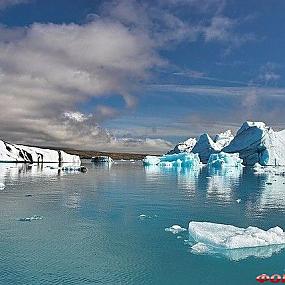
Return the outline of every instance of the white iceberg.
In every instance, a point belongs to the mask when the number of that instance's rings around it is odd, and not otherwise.
[[[227,167],[241,167],[242,165],[242,159],[239,158],[239,154],[237,153],[230,154],[223,152],[219,152],[221,153],[211,154],[207,164],[209,168],[210,167],[218,168]]]
[[[5,188],[5,184],[1,182],[0,183],[0,190],[4,190]]]
[[[254,165],[258,163],[263,166],[285,166],[285,138],[284,131],[276,132],[271,128],[267,126],[262,122],[248,122],[250,121],[244,123],[228,146],[224,147],[222,151],[229,153],[239,153],[239,155],[245,165]]]
[[[231,130],[227,130],[227,131],[220,133],[215,136],[214,140],[213,140],[216,145],[216,149],[217,148],[220,150],[228,145],[234,139],[234,135],[232,134]]]
[[[215,248],[230,249],[248,248],[257,247],[261,247],[273,245],[280,245],[285,244],[285,234],[283,230],[279,227],[270,228],[269,230],[263,230],[256,227],[240,228],[230,225],[219,224],[207,222],[195,222],[193,221],[189,223],[189,228],[188,228],[190,236],[198,243],[202,243],[208,246],[208,245]]]
[[[190,138],[185,141],[177,144],[174,148],[175,149],[170,150],[167,154],[173,154],[177,153],[186,152],[190,153],[194,147],[197,142],[198,141],[194,138]]]
[[[238,261],[250,257],[263,258],[267,258],[280,251],[285,248],[285,232],[278,226],[265,231],[256,227],[240,228],[230,225],[218,224],[206,222],[189,222],[189,230],[190,240],[188,241],[191,245],[191,252],[195,254],[208,254],[212,255],[223,256],[231,260]],[[191,242],[193,239],[196,243]]]
[[[160,157],[156,156],[152,156],[148,155],[150,156],[146,156],[143,160],[144,165],[149,166],[158,165],[160,162]]]
[[[7,143],[7,142],[0,140],[0,162],[13,162],[36,163],[69,163],[73,165],[80,165],[81,161],[80,162],[80,157],[76,155],[72,155],[60,150],[59,151],[55,150],[27,146]]]
[[[171,227],[167,228],[165,228],[166,233],[167,232],[170,232],[174,234],[177,234],[181,232],[185,231],[187,230],[179,225],[172,225]]]
[[[143,160],[144,165],[149,166],[154,165],[158,165],[164,167],[192,167],[194,168],[200,166],[201,164],[199,157],[197,154],[189,153],[180,153],[178,154],[174,154],[159,156],[161,157],[155,156],[146,156]]]

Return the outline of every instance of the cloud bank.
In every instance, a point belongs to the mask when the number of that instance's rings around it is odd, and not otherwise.
[[[229,43],[233,38],[235,42],[246,41],[235,32],[237,22],[222,15],[224,1],[220,0],[211,1],[157,0],[152,2],[128,0],[106,2],[100,9],[100,15],[89,14],[85,24],[47,24],[35,23],[28,27],[10,28],[0,25],[0,106],[1,110],[0,117],[1,126],[0,137],[13,142],[52,146],[56,145],[89,149],[106,149],[136,151],[155,150],[166,150],[171,146],[169,142],[157,139],[116,138],[106,130],[100,127],[99,123],[133,109],[137,103],[135,91],[141,83],[148,80],[156,69],[163,68],[169,64],[160,54],[161,50],[168,49],[183,41],[194,41],[202,37],[205,42],[216,41]],[[82,107],[97,98],[107,97],[111,95],[121,97],[125,104],[123,110],[101,104],[84,114]],[[188,20],[179,16],[185,7],[195,9],[200,13],[211,13],[209,21],[201,22]],[[0,9],[4,9],[9,6],[28,2],[24,0],[1,0]],[[271,73],[266,77],[275,75]]]
[[[78,147],[93,147],[97,144],[108,142],[109,134],[97,125],[96,116],[83,114],[76,110],[79,105],[87,102],[93,98],[101,97],[113,92],[125,100],[126,107],[134,106],[134,100],[129,92],[134,88],[134,83],[144,79],[150,69],[163,64],[154,50],[152,40],[145,34],[138,33],[117,22],[100,20],[83,25],[70,24],[66,25],[44,24],[35,24],[16,35],[10,30],[10,36],[0,43],[0,92],[1,96],[0,105],[1,110],[0,117],[1,125],[0,136],[4,137],[9,133],[9,140],[25,143],[72,145]],[[112,113],[110,108],[99,106],[97,111],[107,117]]]

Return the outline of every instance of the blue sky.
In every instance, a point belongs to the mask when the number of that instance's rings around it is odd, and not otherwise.
[[[1,138],[13,142],[44,145],[60,145],[90,149],[139,152],[164,151],[179,141],[206,132],[213,134],[230,128],[234,131],[246,120],[264,121],[276,129],[284,128],[285,122],[283,112],[285,97],[285,72],[284,1],[184,0],[159,0],[149,1],[127,0],[100,1],[90,0],[0,0],[0,76]]]

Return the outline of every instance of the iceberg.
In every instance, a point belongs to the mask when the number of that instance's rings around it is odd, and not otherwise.
[[[207,134],[205,133],[200,136],[198,141],[192,150],[193,153],[195,153],[199,154],[200,159],[203,163],[207,163],[211,154],[219,153],[222,149],[230,143],[234,137],[233,136],[230,130],[227,131],[219,134],[215,136],[214,140]]]
[[[143,162],[145,166],[149,166],[158,165],[164,167],[192,167],[194,168],[200,166],[201,164],[199,157],[197,154],[189,153],[180,153],[176,154],[168,154],[158,157],[160,156],[146,156],[143,160]]]
[[[187,140],[176,145],[173,149],[168,152],[168,154],[193,153],[198,154],[201,162],[206,164],[212,154],[226,153],[231,154],[237,153],[242,160],[244,165],[254,166],[257,163],[263,166],[285,166],[285,130],[279,131],[275,131],[262,122],[256,122],[246,121],[237,132],[235,136],[228,130],[216,135],[213,139],[206,133],[202,134],[196,142],[196,138],[190,138]],[[220,164],[217,160],[216,165]]]
[[[69,163],[72,165],[81,165],[80,157],[76,155],[72,155],[60,150],[59,151],[55,150],[41,148],[21,145],[7,143],[7,142],[0,140],[0,162],[12,162],[35,163]]]
[[[230,225],[219,224],[207,222],[195,222],[193,221],[189,223],[189,228],[188,228],[190,236],[193,238],[195,242],[204,244],[211,247],[221,249],[235,249],[246,248],[261,247],[273,245],[285,245],[285,233],[281,228],[277,226],[268,230],[263,230],[256,227],[241,228]]]
[[[205,133],[206,134],[202,134],[199,138],[198,141],[192,151],[194,153],[198,154],[200,159],[203,163],[207,163],[208,160],[211,154],[219,152],[219,150],[216,146],[214,142],[209,135]]]
[[[230,154],[223,152],[222,152],[215,154],[211,154],[207,164],[209,168],[210,167],[211,167],[219,169],[223,167],[241,167],[243,162],[242,159],[239,158],[239,154],[237,153]]]
[[[175,154],[183,152],[187,152],[190,153],[194,147],[197,142],[198,141],[194,138],[190,138],[185,141],[177,144],[174,148],[175,149],[170,150],[167,154]]]
[[[275,132],[272,128],[268,127],[265,123],[261,122],[254,122],[246,121],[238,131],[236,135],[229,145],[225,146],[222,150],[223,152],[232,153],[238,153],[244,164],[252,166],[258,163],[263,166],[285,166],[285,136],[284,130],[279,132]]]
[[[227,130],[227,131],[220,133],[215,136],[214,140],[213,140],[216,145],[216,148],[220,149],[220,150],[228,145],[234,138],[233,134],[232,134],[231,130]]]
[[[144,165],[149,166],[158,165],[160,162],[160,157],[156,156],[146,156],[143,160]]]
[[[201,135],[197,142],[196,138],[190,138],[185,141],[178,144],[174,147],[175,148],[171,150],[166,154],[175,154],[182,153],[184,152],[189,153],[193,152],[198,154],[200,159],[203,163],[207,163],[208,160],[211,154],[219,152],[223,148],[229,144],[234,137],[231,132],[231,129],[226,131],[216,135],[215,136],[213,140],[207,133]]]

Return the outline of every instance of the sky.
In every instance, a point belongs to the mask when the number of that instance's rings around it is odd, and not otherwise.
[[[234,133],[245,120],[263,121],[277,130],[285,128],[285,117],[283,113],[285,98],[285,1],[281,0],[129,0],[0,0],[0,139],[16,143],[43,146],[58,146],[92,150],[160,153],[170,149],[173,145],[190,137],[196,137],[205,132],[213,135],[231,128]]]

